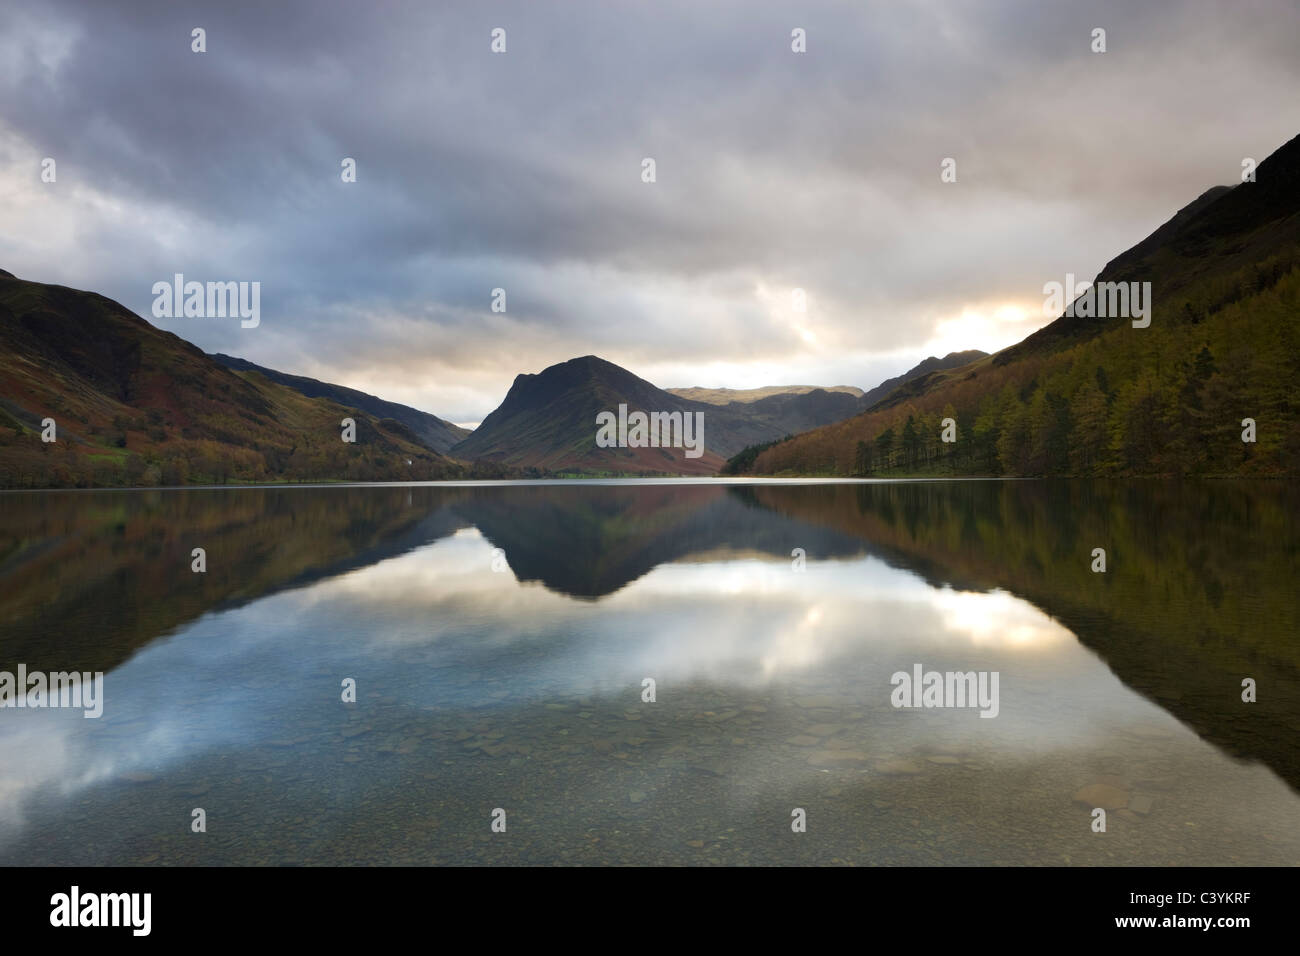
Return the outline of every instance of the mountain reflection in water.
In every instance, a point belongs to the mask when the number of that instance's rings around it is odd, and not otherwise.
[[[1293,741],[1299,713],[1296,494],[1287,483],[1032,482],[752,483],[658,481],[10,494],[0,497],[0,669],[105,671],[105,715],[97,721],[59,710],[0,710],[0,863],[1293,863],[1300,848],[1300,767]],[[894,709],[889,676],[919,664],[929,670],[999,672],[1000,712],[990,721],[973,709]],[[1091,833],[1089,809],[1100,800],[1111,810],[1108,834]],[[209,833],[190,833],[192,808],[206,809]],[[808,810],[808,833],[790,832],[793,807]],[[1090,572],[1092,548],[1107,548],[1108,572]],[[190,571],[191,548],[207,550],[207,574]],[[1259,682],[1259,702],[1241,702],[1242,678]],[[507,810],[507,833],[490,832],[493,808]],[[341,680],[356,680],[357,703],[340,701]]]

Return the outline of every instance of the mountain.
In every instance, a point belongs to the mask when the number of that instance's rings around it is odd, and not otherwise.
[[[325,397],[341,405],[367,412],[377,418],[394,420],[407,426],[421,444],[434,451],[443,454],[470,434],[470,430],[443,420],[433,415],[408,406],[388,401],[358,390],[323,382],[308,377],[288,374],[258,365],[243,359],[219,353],[213,353],[208,356],[228,368],[238,372],[254,372],[273,382],[286,386],[310,398]]]
[[[952,352],[942,358],[931,356],[901,375],[886,380],[862,395],[862,408],[868,409],[888,396],[902,385],[932,373],[961,367],[982,358],[988,357],[988,353],[975,349],[958,352]]]
[[[746,403],[778,395],[802,395],[818,390],[846,393],[861,398],[864,394],[861,388],[853,386],[818,386],[794,385],[792,386],[771,386],[748,389],[714,388],[700,387],[670,388],[664,390],[685,399],[719,405],[726,405],[733,402]]]
[[[457,457],[502,462],[513,466],[568,471],[712,475],[722,466],[723,454],[715,450],[711,427],[715,407],[678,398],[614,364],[594,356],[586,356],[549,367],[538,374],[518,374],[501,405],[487,416],[471,435],[452,449]],[[622,403],[631,411],[680,413],[684,416],[705,411],[704,452],[700,457],[687,457],[685,448],[600,448],[596,443],[598,413],[617,410]]]
[[[348,479],[427,479],[464,477],[465,466],[422,445],[408,425],[323,398],[313,398],[255,373],[238,374],[172,333],[160,330],[114,301],[94,293],[22,280],[5,271],[0,277],[0,488],[178,484],[189,482]],[[343,442],[341,419],[355,420],[355,443]],[[53,419],[56,441],[42,442],[43,420]]]
[[[1094,282],[1149,284],[1148,315],[1096,318],[1074,308],[1015,346],[956,369],[936,371],[902,384],[863,414],[771,445],[742,464],[754,474],[898,475],[903,474],[1129,476],[1300,476],[1300,243],[1300,135],[1257,164],[1255,181],[1207,190],[1149,236],[1108,263]],[[955,420],[956,441],[942,442],[943,419]]]
[[[622,368],[596,356],[585,356],[549,367],[538,374],[519,374],[504,400],[468,438],[451,449],[458,458],[503,463],[512,466],[589,473],[712,475],[718,472],[726,458],[746,447],[850,416],[860,409],[860,399],[852,393],[817,389],[804,393],[780,392],[760,399],[719,405],[687,399],[660,388]],[[629,411],[702,416],[704,451],[700,457],[688,457],[682,447],[598,447],[597,442],[597,416],[603,412],[617,413],[621,404]]]

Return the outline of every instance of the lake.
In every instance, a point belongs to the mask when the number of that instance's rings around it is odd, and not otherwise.
[[[660,480],[0,493],[0,673],[102,672],[101,717],[70,707],[0,708],[0,864],[1293,865],[1300,857],[1300,491],[1290,482],[1028,481],[818,482]]]

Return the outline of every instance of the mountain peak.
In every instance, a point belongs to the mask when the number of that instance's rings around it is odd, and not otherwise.
[[[941,358],[930,356],[903,374],[887,380],[869,391],[863,397],[863,408],[870,408],[877,403],[883,401],[907,384],[932,373],[957,368],[986,357],[988,353],[975,349],[962,351],[953,351]]]
[[[561,471],[646,474],[715,474],[727,458],[746,447],[852,416],[860,408],[858,395],[811,390],[804,394],[777,394],[746,403],[710,404],[662,389],[615,364],[595,355],[585,355],[549,366],[538,373],[518,375],[501,405],[485,418],[479,428],[452,450],[460,457]],[[630,412],[660,413],[703,423],[704,456],[687,458],[680,446],[604,448],[596,445],[596,415],[617,411],[622,404]]]

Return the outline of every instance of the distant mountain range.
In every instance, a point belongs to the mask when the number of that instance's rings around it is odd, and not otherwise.
[[[862,411],[866,394],[854,387],[781,386],[747,390],[681,390],[709,396],[710,401],[696,401],[662,389],[603,359],[590,355],[517,377],[501,405],[473,432],[431,414],[346,387],[283,372],[221,353],[209,355],[98,294],[27,281],[0,273],[0,487],[107,486],[290,480],[388,480],[564,474],[713,475],[739,450],[843,419]],[[701,453],[692,456],[684,447],[598,447],[596,421],[600,412],[617,412],[620,406],[632,411],[698,416],[703,423]],[[356,442],[343,442],[341,422],[355,420]],[[951,361],[931,359],[898,380]],[[39,439],[47,420],[54,420],[54,442]]]
[[[0,487],[114,486],[292,480],[392,480],[538,476],[549,474],[716,474],[728,456],[745,447],[848,417],[862,409],[860,390],[780,387],[742,392],[743,399],[721,405],[683,399],[593,355],[569,361],[532,375],[519,375],[500,407],[473,432],[425,412],[353,389],[279,371],[225,354],[208,355],[101,295],[19,279],[0,270]],[[601,448],[596,446],[596,415],[622,406],[648,412],[704,415],[703,448],[697,457],[681,448]],[[343,441],[343,419],[354,420],[356,442]],[[40,440],[52,420],[54,442]]]
[[[720,405],[679,397],[598,356],[585,356],[549,367],[538,374],[519,374],[504,400],[471,435],[451,450],[459,457],[562,472],[715,475],[728,457],[748,445],[847,417],[861,408],[859,397],[847,392],[775,390],[766,397]],[[632,411],[698,416],[703,425],[703,454],[692,458],[683,447],[598,447],[596,417],[605,411],[617,413],[620,404]]]
[[[773,386],[745,389],[696,387],[670,388],[664,390],[685,399],[719,405],[726,405],[733,402],[744,403],[783,394],[800,395],[820,389],[829,392],[842,392],[861,398],[864,394],[863,389],[853,386],[827,386],[791,385],[793,386]]]
[[[933,371],[963,365],[988,353],[975,351],[928,359],[903,375],[866,393],[855,387],[778,386],[746,390],[689,388],[664,390],[597,356],[587,356],[549,367],[538,374],[518,376],[502,404],[467,438],[451,450],[460,457],[561,472],[620,473],[716,474],[725,460],[749,446],[772,441],[853,416],[869,406],[872,395],[883,395],[897,385]],[[594,423],[599,412],[616,410],[621,403],[631,410],[699,415],[704,425],[705,455],[691,459],[679,448],[598,448]]]

